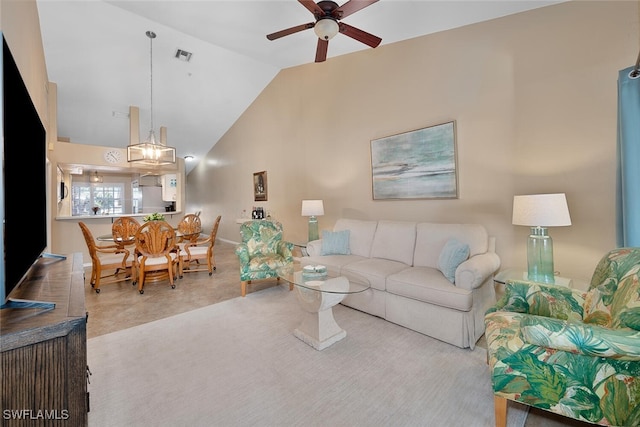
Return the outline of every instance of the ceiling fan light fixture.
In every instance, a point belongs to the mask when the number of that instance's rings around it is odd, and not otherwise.
[[[265,37],[269,40],[275,40],[293,34],[313,28],[318,40],[316,49],[315,62],[323,62],[327,59],[328,41],[339,33],[374,48],[380,44],[382,39],[374,35],[342,22],[342,19],[354,13],[379,1],[380,0],[349,0],[340,7],[336,2],[329,0],[323,0],[316,2],[312,0],[299,0],[300,4],[313,14],[315,21],[295,26],[269,34]]]
[[[335,36],[339,31],[339,26],[337,22],[334,18],[330,17],[323,17],[317,21],[314,27],[314,31],[319,39],[325,40],[329,40]]]

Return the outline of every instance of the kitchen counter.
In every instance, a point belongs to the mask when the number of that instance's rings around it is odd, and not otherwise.
[[[88,215],[66,216],[57,216],[55,220],[65,221],[72,220],[80,220],[84,221],[86,220],[103,219],[107,218],[112,220],[116,218],[123,217],[127,217],[142,218],[154,212],[144,212],[146,213],[128,214],[123,214],[101,215]],[[173,218],[174,215],[181,215],[184,213],[181,211],[173,211],[169,212],[157,212],[168,218]]]

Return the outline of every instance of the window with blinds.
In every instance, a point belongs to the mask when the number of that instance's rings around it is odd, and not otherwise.
[[[71,194],[72,212],[72,216],[91,215],[103,215],[124,214],[124,183],[73,183]]]

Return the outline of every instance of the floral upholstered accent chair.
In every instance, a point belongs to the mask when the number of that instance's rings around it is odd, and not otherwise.
[[[272,278],[278,278],[277,269],[293,262],[292,250],[293,244],[282,240],[283,227],[280,222],[266,220],[254,220],[243,223],[240,228],[242,242],[236,247],[235,252],[239,258],[240,266],[241,293],[244,298],[246,294],[246,286],[253,280]]]
[[[601,259],[596,268],[587,291],[523,281],[507,282],[504,296],[486,313],[485,320],[488,355],[494,392],[496,426],[505,426],[507,399],[516,401],[582,421],[603,425],[622,426],[639,426],[640,420],[640,248],[619,248],[611,251]]]

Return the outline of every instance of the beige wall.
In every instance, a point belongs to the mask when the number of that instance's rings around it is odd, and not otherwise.
[[[46,131],[48,140],[52,137],[51,122],[56,119],[51,117],[49,98],[49,91],[56,89],[49,86],[41,35],[36,0],[0,0],[0,29],[8,45],[38,114]],[[49,206],[52,199],[55,199],[55,193],[49,193],[47,202]],[[51,246],[51,234],[49,231],[47,239],[48,250]],[[51,211],[46,212],[48,222],[51,222]],[[51,171],[50,163],[47,163],[47,172]]]
[[[48,102],[47,98],[48,80],[46,69],[36,1],[32,0],[0,0],[0,28],[5,37],[36,108],[45,128],[48,129]]]
[[[574,1],[410,40],[281,71],[187,179],[187,211],[202,210],[205,224],[222,214],[219,238],[237,242],[239,225],[235,222],[242,210],[262,205],[284,224],[286,239],[306,242],[307,222],[299,213],[302,199],[324,199],[325,215],[319,218],[320,229],[330,229],[339,217],[440,222],[470,222],[484,224],[497,241],[497,250],[505,267],[526,267],[526,238],[529,229],[511,225],[511,208],[514,194],[565,192],[574,225],[550,230],[555,242],[555,266],[564,276],[588,278],[602,253],[615,246],[615,180],[617,71],[634,64],[640,47],[639,1],[578,2]],[[460,198],[451,200],[372,201],[371,189],[370,140],[444,122],[456,120]],[[253,202],[252,174],[264,170],[268,172],[268,202]]]

